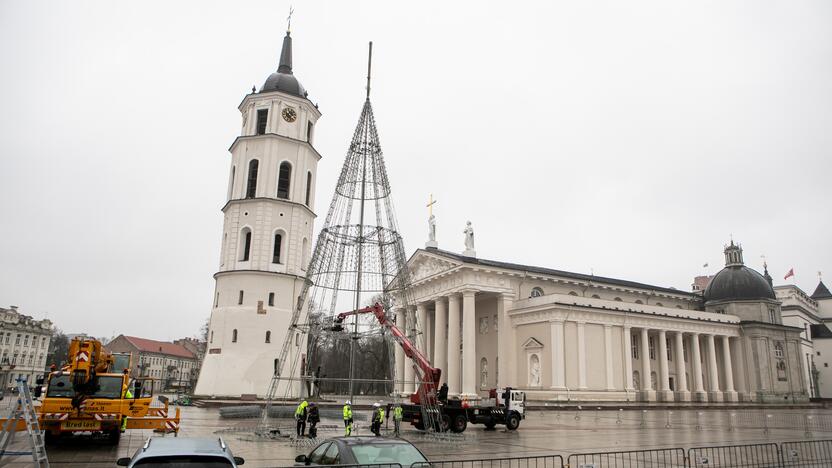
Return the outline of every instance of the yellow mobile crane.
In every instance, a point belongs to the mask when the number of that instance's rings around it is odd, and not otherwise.
[[[150,408],[154,378],[131,379],[129,375],[132,357],[127,353],[111,353],[104,349],[100,341],[93,339],[76,339],[70,343],[67,364],[59,370],[52,370],[48,376],[46,393],[37,411],[39,425],[45,432],[47,445],[63,434],[77,432],[104,433],[113,444],[117,444],[123,429],[154,429],[179,433],[180,409],[176,408],[175,417],[168,417],[168,399],[158,398],[164,403],[163,407]],[[21,419],[17,424],[17,430],[25,430],[25,424]]]

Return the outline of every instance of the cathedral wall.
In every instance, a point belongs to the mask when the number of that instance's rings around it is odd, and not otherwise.
[[[549,388],[552,384],[552,378],[551,374],[552,364],[552,350],[549,324],[544,322],[520,325],[516,327],[515,341],[517,352],[516,351],[514,362],[516,366],[516,372],[517,380],[515,384],[520,387],[530,387],[530,359],[532,354],[537,355],[540,364],[539,368],[540,376],[540,388]],[[531,348],[525,349],[522,347],[531,337],[543,344],[543,348]]]
[[[477,326],[476,347],[476,362],[478,367],[477,380],[477,386],[478,390],[485,390],[496,387],[496,377],[498,345],[497,338],[498,331],[495,327],[497,316],[497,307],[496,302],[497,298],[491,297],[485,299],[476,301],[476,322]],[[482,358],[486,358],[486,372],[487,376],[485,384],[483,386],[482,377],[483,371],[482,367]]]
[[[584,325],[586,361],[586,383],[588,389],[597,390],[606,390],[606,363],[605,334],[603,325],[588,323]]]
[[[566,387],[573,390],[579,387],[578,362],[576,352],[578,344],[577,333],[577,324],[574,322],[565,322],[564,329],[564,348],[565,358],[565,377]]]

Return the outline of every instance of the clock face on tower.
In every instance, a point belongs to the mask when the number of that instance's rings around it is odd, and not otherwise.
[[[288,107],[287,107],[282,110],[282,116],[285,121],[290,122],[290,123],[295,121],[297,117],[297,114],[294,108]]]

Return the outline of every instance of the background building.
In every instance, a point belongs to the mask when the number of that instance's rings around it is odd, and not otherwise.
[[[5,388],[14,384],[14,380],[21,377],[26,379],[30,384],[34,383],[37,377],[44,374],[46,370],[46,359],[52,334],[52,323],[48,319],[38,320],[19,313],[16,306],[11,306],[7,309],[0,307],[0,387]]]
[[[195,388],[199,375],[202,363],[205,355],[206,347],[206,342],[195,338],[188,337],[174,340],[174,344],[179,345],[191,352],[196,358],[196,367],[192,369],[189,373],[191,383],[190,388]]]
[[[150,377],[155,379],[153,388],[155,392],[174,392],[179,391],[190,393],[194,379],[193,375],[199,367],[199,362],[196,355],[183,346],[179,344],[123,335],[119,335],[105,346],[108,351],[132,353],[133,370],[131,368],[131,377]]]

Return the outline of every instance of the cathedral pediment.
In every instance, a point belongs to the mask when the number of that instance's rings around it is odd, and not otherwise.
[[[411,260],[409,266],[411,273],[412,281],[417,282],[457,267],[460,264],[443,259],[422,252],[418,252]]]
[[[544,345],[533,337],[531,337],[523,344],[522,348],[525,349],[540,349],[544,347]]]

